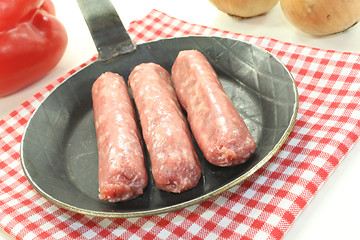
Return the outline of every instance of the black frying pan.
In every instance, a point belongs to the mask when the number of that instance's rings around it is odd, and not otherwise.
[[[158,40],[135,46],[129,37],[109,0],[77,0],[82,11],[99,52],[99,59],[71,76],[62,83],[48,96],[34,113],[27,126],[21,145],[21,159],[24,172],[29,182],[39,193],[50,201],[66,209],[85,214],[108,217],[128,217],[152,215],[180,209],[203,201],[217,195],[243,181],[266,163],[279,149],[289,134],[294,124],[298,106],[298,95],[295,82],[287,69],[272,55],[266,51],[253,45],[233,39],[208,36],[193,36]],[[149,169],[149,184],[142,196],[124,203],[111,203],[98,199],[97,161],[98,157],[92,107],[91,88],[93,83],[103,72],[110,71],[118,73],[126,79],[135,66],[144,62],[156,62],[169,71],[179,51],[186,49],[197,49],[205,55],[216,71],[227,93],[247,125],[257,144],[257,151],[246,163],[239,166],[224,168],[214,166],[208,163],[197,147],[197,151],[202,165],[202,177],[197,187],[179,194],[165,192],[157,189]],[[145,153],[148,166],[150,164],[149,157]]]

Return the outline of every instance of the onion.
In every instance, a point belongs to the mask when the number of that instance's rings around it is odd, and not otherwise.
[[[240,18],[247,18],[257,16],[263,14],[267,12],[275,6],[279,1],[280,0],[208,0],[221,11],[222,11],[232,16],[234,16]]]
[[[315,35],[327,35],[344,31],[355,24],[360,20],[360,0],[281,0],[280,3],[285,16],[292,24],[302,31],[308,33]]]

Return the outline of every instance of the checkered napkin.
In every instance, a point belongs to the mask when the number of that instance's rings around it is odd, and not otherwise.
[[[33,112],[54,87],[72,74],[89,63],[96,60],[96,56],[56,81],[26,101],[0,122],[0,227],[17,239],[101,239],[105,238],[138,239],[213,239],[217,238],[244,239],[281,239],[301,212],[311,200],[329,176],[340,163],[359,137],[360,101],[360,55],[355,53],[346,53],[310,48],[263,37],[248,36],[192,24],[176,19],[154,9],[143,19],[132,22],[129,29],[132,39],[137,43],[167,37],[189,35],[215,35],[243,40],[257,45],[272,53],[284,63],[294,76],[298,87],[300,102],[297,120],[291,134],[278,153],[263,167],[242,183],[207,201],[178,211],[148,217],[116,219],[87,216],[62,209],[43,198],[30,186],[25,177],[20,164],[20,142],[26,125]]]

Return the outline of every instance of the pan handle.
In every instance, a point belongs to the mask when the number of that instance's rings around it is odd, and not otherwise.
[[[110,0],[77,0],[78,5],[87,24],[99,54],[99,60],[103,61],[107,61],[119,55],[129,53],[135,50],[136,46],[132,41],[121,21],[113,5]]]

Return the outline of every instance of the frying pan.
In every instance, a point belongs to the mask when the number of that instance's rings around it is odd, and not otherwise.
[[[135,46],[131,40],[109,0],[77,0],[99,53],[98,60],[77,72],[57,86],[34,112],[26,128],[21,144],[21,161],[24,172],[30,184],[44,197],[60,207],[83,214],[107,217],[138,217],[174,211],[207,200],[240,183],[265,164],[280,148],[289,134],[295,122],[298,106],[298,95],[295,81],[284,65],[268,52],[251,44],[233,39],[210,36],[192,36],[162,39]],[[149,169],[149,184],[142,196],[126,202],[118,203],[111,203],[98,199],[98,157],[92,105],[91,88],[94,81],[105,71],[115,72],[127,79],[132,69],[137,65],[144,62],[154,62],[159,64],[169,72],[178,52],[186,49],[197,49],[205,55],[214,68],[228,95],[247,125],[257,145],[256,153],[245,163],[234,167],[217,167],[207,162],[198,147],[196,147],[202,166],[202,176],[198,185],[194,188],[179,194],[165,192],[156,188]],[[144,152],[147,165],[151,166],[148,153]]]

